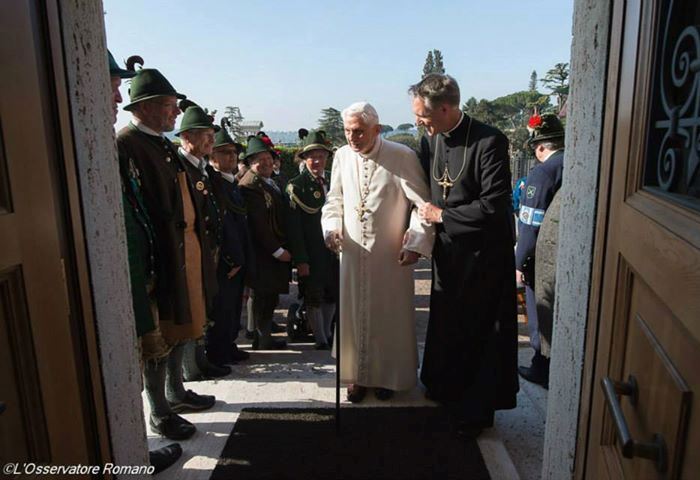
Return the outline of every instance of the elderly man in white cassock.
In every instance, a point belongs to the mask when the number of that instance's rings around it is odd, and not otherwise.
[[[367,102],[359,102],[351,105],[342,112],[345,135],[349,144],[337,150],[333,161],[330,190],[322,214],[322,226],[327,246],[340,254],[340,326],[341,382],[349,384],[347,399],[354,403],[362,401],[368,388],[374,388],[376,397],[386,401],[396,391],[409,390],[416,385],[418,364],[413,301],[414,295],[413,266],[421,256],[430,256],[434,238],[433,226],[419,219],[418,208],[429,200],[430,194],[425,174],[415,153],[409,147],[381,138],[379,120],[376,110]]]

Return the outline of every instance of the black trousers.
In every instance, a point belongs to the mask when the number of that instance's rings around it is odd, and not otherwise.
[[[227,275],[230,268],[226,263],[220,262],[217,272],[217,277],[219,289],[213,303],[212,319],[213,323],[206,331],[206,347],[207,357],[213,364],[222,365],[231,362],[232,346],[236,339],[241,326],[242,298],[244,289],[245,267],[241,268],[233,278],[229,279]]]

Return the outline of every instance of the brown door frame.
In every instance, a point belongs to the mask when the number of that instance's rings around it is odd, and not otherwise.
[[[585,340],[584,363],[577,430],[578,434],[574,464],[574,478],[578,480],[585,479],[585,472],[590,422],[591,406],[595,386],[594,379],[600,320],[600,314],[607,241],[613,167],[613,155],[617,131],[616,118],[618,109],[622,43],[625,31],[624,24],[625,0],[613,0],[605,98],[604,104],[605,108],[602,132],[603,137],[601,146],[599,188],[598,193],[590,293],[588,307],[587,330]]]
[[[79,377],[86,437],[94,447],[90,455],[94,465],[104,464],[112,459],[111,446],[100,365],[88,261],[76,161],[66,74],[66,66],[63,53],[62,30],[58,0],[45,0],[37,3],[44,21],[44,40],[46,59],[46,77],[51,93],[52,112],[49,118],[53,123],[55,152],[52,176],[55,184],[60,219],[58,223],[61,236],[64,272],[70,307],[71,326],[76,347],[73,357]]]

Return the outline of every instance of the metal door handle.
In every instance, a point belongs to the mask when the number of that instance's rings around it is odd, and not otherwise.
[[[623,457],[628,458],[640,457],[654,461],[658,472],[662,473],[667,470],[667,458],[668,454],[665,442],[662,435],[657,433],[653,435],[651,442],[636,442],[632,437],[619,401],[618,396],[628,396],[632,405],[636,405],[638,398],[638,386],[635,377],[630,375],[627,382],[619,382],[606,377],[601,381],[607,405],[611,412],[616,428],[622,451]]]

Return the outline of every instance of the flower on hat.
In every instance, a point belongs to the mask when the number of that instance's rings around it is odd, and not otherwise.
[[[535,114],[530,117],[530,118],[528,122],[527,128],[530,134],[532,134],[536,129],[540,128],[543,124],[542,118],[539,114]]]

